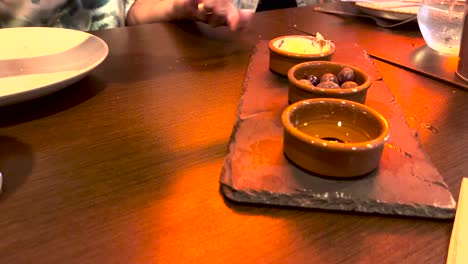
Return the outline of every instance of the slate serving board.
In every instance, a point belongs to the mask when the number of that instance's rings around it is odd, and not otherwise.
[[[391,128],[391,137],[385,148],[378,169],[363,177],[349,180],[340,180],[320,177],[304,171],[296,167],[285,158],[282,149],[283,128],[280,119],[281,114],[287,105],[287,79],[270,72],[268,67],[269,59],[268,41],[260,41],[257,45],[250,62],[229,147],[228,153],[225,158],[220,179],[220,189],[225,197],[237,202],[360,212],[445,219],[453,219],[455,214],[456,204],[442,177],[434,167],[422,148],[415,132],[408,127],[400,107],[381,77],[378,71],[364,49],[358,45],[346,43],[346,50],[343,44],[336,43],[337,51],[332,60],[354,65],[369,73],[374,81],[368,93],[366,104],[378,111],[389,121]]]

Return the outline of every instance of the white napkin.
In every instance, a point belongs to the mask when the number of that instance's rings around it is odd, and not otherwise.
[[[447,264],[464,264],[468,263],[468,178],[463,178],[460,190],[455,219],[453,227],[452,232],[447,259]]]

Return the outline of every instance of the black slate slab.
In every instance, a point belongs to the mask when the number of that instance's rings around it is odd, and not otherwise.
[[[410,130],[394,97],[380,76],[378,71],[364,49],[356,44],[337,45],[337,52],[332,60],[352,64],[368,72],[375,81],[369,91],[366,103],[387,118],[392,128],[391,138],[386,146],[378,169],[362,178],[350,180],[338,180],[320,177],[303,171],[288,162],[282,151],[282,142],[283,130],[279,116],[287,105],[287,80],[270,72],[268,68],[268,52],[267,41],[260,41],[257,46],[250,63],[238,111],[238,117],[232,134],[228,153],[225,159],[220,179],[221,191],[227,198],[238,202],[361,212],[446,219],[454,218],[456,204],[442,177],[431,163],[421,146],[414,131]]]

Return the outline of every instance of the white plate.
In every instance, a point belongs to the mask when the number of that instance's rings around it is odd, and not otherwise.
[[[108,46],[102,39],[85,32],[67,29],[55,28],[25,27],[27,28],[14,28],[0,29],[0,106],[11,104],[36,98],[59,90],[79,80],[104,61],[108,54]]]
[[[415,2],[411,2],[391,1],[384,1],[382,2],[377,1],[373,2],[356,2],[355,4],[358,9],[363,12],[370,15],[378,17],[392,20],[396,20],[400,21],[408,19],[417,15],[420,3]]]

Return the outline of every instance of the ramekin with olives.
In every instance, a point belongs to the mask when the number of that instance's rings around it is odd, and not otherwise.
[[[357,67],[350,65],[341,63],[326,61],[311,61],[294,65],[288,72],[289,88],[288,97],[289,103],[293,103],[299,101],[312,98],[336,98],[354,101],[360,103],[364,103],[367,95],[367,91],[370,87],[372,83],[368,74],[367,74]]]

